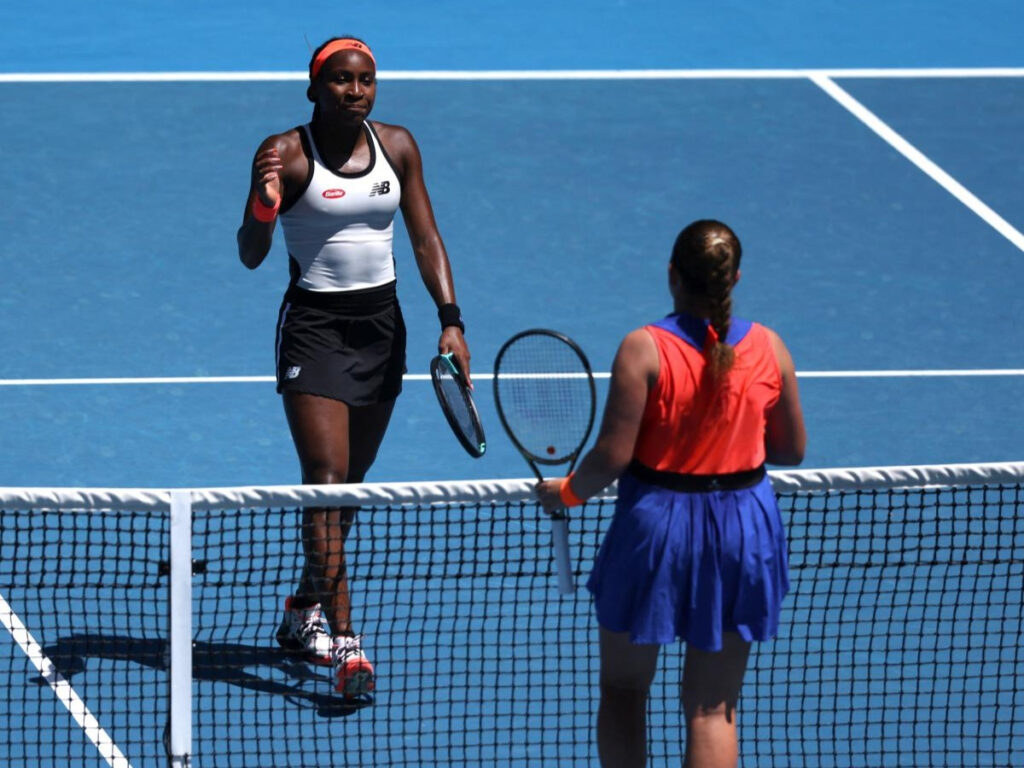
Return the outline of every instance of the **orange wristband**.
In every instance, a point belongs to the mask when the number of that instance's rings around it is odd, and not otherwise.
[[[574,473],[564,479],[560,485],[559,496],[563,504],[567,507],[580,506],[585,500],[579,497],[573,492],[570,484]]]
[[[254,195],[251,207],[251,211],[254,218],[259,221],[265,223],[272,222],[277,216],[278,211],[280,207],[280,199],[272,208],[264,205],[258,195]]]

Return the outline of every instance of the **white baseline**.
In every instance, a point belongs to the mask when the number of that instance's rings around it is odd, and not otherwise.
[[[720,79],[795,79],[819,77],[836,78],[943,78],[1024,77],[1024,68],[1010,67],[977,67],[973,68],[815,68],[711,69],[507,70],[381,70],[378,74],[379,79],[397,81],[467,81],[598,80],[697,80]],[[0,73],[0,83],[149,82],[255,82],[308,80],[308,72],[304,71],[188,71],[166,72],[56,72]]]

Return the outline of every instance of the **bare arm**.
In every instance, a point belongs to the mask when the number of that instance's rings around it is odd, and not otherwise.
[[[402,183],[401,209],[421,277],[436,306],[457,303],[449,259],[435,220],[423,173],[421,154],[410,132],[400,126],[389,126],[375,123],[390,155],[398,164]],[[437,349],[442,353],[453,353],[468,381],[470,370],[470,354],[461,330],[456,326],[449,326],[442,329]]]
[[[765,437],[766,459],[768,463],[780,465],[798,465],[803,461],[806,445],[806,434],[798,390],[794,364],[788,350],[778,335],[769,331],[782,378],[782,389],[779,400],[768,413]]]
[[[291,132],[269,137],[261,144],[253,160],[250,189],[246,200],[242,222],[236,237],[240,261],[249,269],[255,269],[262,263],[271,248],[273,235],[276,225],[276,216],[268,223],[255,218],[252,211],[253,200],[258,200],[265,208],[276,208],[285,201],[287,191],[292,187],[292,178],[297,174],[304,175],[305,162],[297,135]]]
[[[579,498],[586,498],[604,489],[620,476],[631,460],[649,392],[657,378],[659,367],[658,353],[653,339],[646,330],[640,329],[627,335],[620,346],[613,363],[609,392],[601,425],[594,447],[584,456],[574,474],[571,485],[573,491]],[[547,510],[557,509],[563,506],[559,496],[562,479],[546,480],[538,486],[538,497]]]

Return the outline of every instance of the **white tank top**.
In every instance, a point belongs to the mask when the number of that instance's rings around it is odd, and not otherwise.
[[[366,121],[365,128],[371,159],[366,170],[356,173],[343,173],[330,170],[324,164],[318,151],[309,125],[302,126],[312,154],[311,162],[312,170],[307,188],[291,207],[280,216],[288,252],[298,269],[297,287],[313,291],[355,290],[383,285],[396,280],[393,250],[393,219],[400,202],[401,190],[399,178],[370,124]]]

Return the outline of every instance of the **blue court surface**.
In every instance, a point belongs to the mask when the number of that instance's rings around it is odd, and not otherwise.
[[[252,153],[265,136],[309,120],[303,75],[311,48],[335,33],[357,33],[374,47],[381,73],[374,119],[406,125],[419,142],[433,206],[450,256],[473,359],[477,400],[489,438],[485,458],[469,459],[449,431],[425,375],[439,335],[436,318],[400,224],[395,239],[400,298],[409,329],[408,378],[370,481],[525,477],[529,470],[500,430],[488,378],[497,349],[511,334],[529,327],[552,327],[575,338],[603,374],[624,334],[671,311],[665,271],[673,238],[691,219],[713,217],[731,224],[745,245],[736,312],[778,330],[797,364],[809,436],[807,468],[1020,460],[1024,425],[1024,154],[1024,55],[1019,40],[1024,11],[1018,2],[653,2],[390,3],[343,14],[333,2],[306,3],[300,13],[261,3],[74,4],[64,2],[0,9],[1,266],[7,291],[0,298],[0,414],[6,438],[0,451],[0,486],[193,487],[297,483],[298,467],[273,382],[273,332],[288,271],[281,235],[263,266],[251,273],[238,262],[234,239],[245,201]]]

